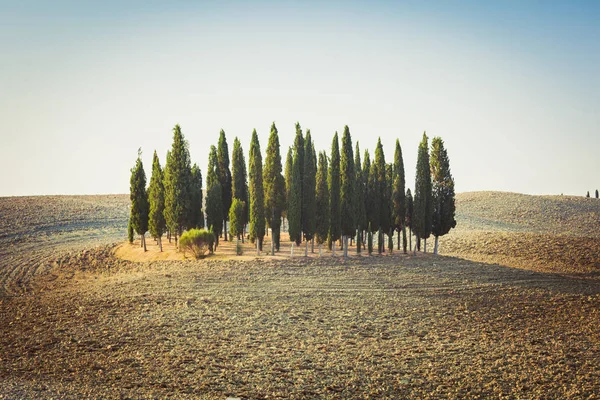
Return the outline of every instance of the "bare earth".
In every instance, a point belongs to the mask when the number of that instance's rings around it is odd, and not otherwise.
[[[13,199],[0,199],[0,209],[12,228],[0,233],[2,239],[0,313],[0,398],[225,398],[229,395],[244,398],[592,398],[600,397],[600,292],[598,239],[578,248],[580,238],[598,238],[600,203],[567,201],[581,217],[562,231],[533,226],[535,221],[562,213],[564,204],[542,217],[530,216],[526,222],[501,216],[536,208],[540,198],[520,199],[519,207],[506,206],[507,194],[495,194],[486,200],[486,193],[458,195],[458,230],[441,239],[441,252],[471,259],[428,255],[353,256],[347,262],[326,252],[323,257],[289,257],[289,247],[284,247],[280,255],[255,257],[250,243],[245,245],[243,257],[234,256],[231,242],[219,248],[215,259],[127,261],[143,252],[127,243],[118,249],[104,244],[124,239],[127,215],[127,196],[95,199],[105,206],[90,210],[77,199],[57,202],[66,218],[59,225],[47,220],[46,239],[37,242],[39,221],[28,225],[23,215],[44,219],[37,213],[24,212],[28,202],[22,199],[18,215],[6,211]],[[72,227],[67,236],[81,239],[60,241],[64,225]],[[553,249],[561,243],[552,258],[539,249]],[[20,240],[7,235],[17,229]],[[516,238],[523,241],[515,249],[511,245]],[[33,198],[36,207],[47,198]],[[81,226],[71,223],[84,216]],[[596,223],[588,231],[588,218]],[[74,206],[84,211],[67,211]]]

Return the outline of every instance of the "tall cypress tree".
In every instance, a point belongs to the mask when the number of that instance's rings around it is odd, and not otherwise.
[[[298,196],[296,200],[299,205],[299,230],[297,243],[299,244],[302,239],[302,220],[303,222],[302,211],[303,210],[302,203],[303,198],[302,194],[304,174],[304,139],[301,127],[298,121],[295,126],[296,132],[294,143],[294,154],[293,163],[296,163],[296,160],[298,160],[298,165],[299,171],[297,177],[299,184],[296,194]],[[290,195],[293,196],[292,191],[292,186],[290,186]],[[292,170],[292,178],[295,176]],[[293,164],[293,168],[295,168],[295,164]]]
[[[286,158],[285,169],[285,200],[284,213],[285,219],[287,216],[291,194],[291,180],[293,168],[293,148],[289,146]]]
[[[274,121],[271,128],[266,154],[265,165],[263,173],[264,199],[265,215],[268,226],[272,229],[272,245],[271,252],[273,256],[275,250],[279,251],[280,243],[281,213],[285,205],[285,182],[282,173],[282,166],[278,133]]]
[[[397,249],[400,250],[400,233],[403,229],[406,212],[405,207],[405,175],[403,161],[402,152],[399,140],[397,138],[394,158],[393,181],[392,207],[393,213],[393,227],[398,233],[398,238]],[[403,250],[406,254],[406,249]]]
[[[595,194],[595,198],[598,199],[599,197],[599,193],[598,189],[596,189]]]
[[[159,159],[155,150],[153,158],[152,174],[148,190],[149,210],[149,229],[151,236],[158,240],[160,250],[162,253],[162,236],[166,227],[166,223],[164,217],[164,206],[165,208],[164,194],[163,173],[161,168]]]
[[[406,194],[405,220],[405,224],[409,229],[409,249],[412,249],[412,230],[413,208],[413,199],[412,194],[410,188],[408,188]]]
[[[234,140],[232,156],[232,198],[237,199],[243,202],[242,235],[242,242],[244,242],[243,231],[244,233],[244,227],[249,221],[249,210],[247,172],[245,158],[241,144],[237,137]]]
[[[430,236],[431,232],[433,211],[432,196],[432,188],[429,157],[428,140],[426,133],[424,133],[421,143],[419,144],[416,171],[413,219],[412,223],[414,232],[417,237],[417,248],[420,248],[420,240],[425,239],[424,251],[426,252],[426,239]]]
[[[164,214],[167,226],[170,232],[175,238],[177,245],[177,238],[181,234],[182,230],[190,225],[191,205],[191,198],[189,189],[191,177],[191,167],[188,146],[178,124],[173,128],[173,142],[171,150],[167,155],[167,161],[164,173],[165,205]]]
[[[316,229],[316,180],[315,153],[311,137],[310,130],[307,130],[306,136],[304,142],[304,164],[303,169],[304,177],[302,183],[302,230],[304,238],[306,242],[306,247],[305,254],[307,253],[308,243],[314,236]]]
[[[219,169],[217,149],[214,145],[211,145],[209,156],[209,161],[206,180],[207,181],[206,190],[207,194],[206,207],[206,221],[207,225],[215,234],[215,247],[218,246],[219,238],[218,233],[223,229],[223,214],[227,212],[224,207],[224,203],[222,197],[222,189],[219,178]]]
[[[450,170],[449,159],[442,139],[438,137],[433,137],[431,145],[431,153],[430,166],[433,183],[432,189],[433,195],[433,211],[432,232],[435,237],[434,255],[438,253],[439,236],[443,236],[456,226],[455,213],[455,202],[454,181]]]
[[[131,212],[131,222],[134,229],[141,237],[141,246],[146,250],[145,234],[148,229],[148,216],[149,212],[148,195],[146,189],[146,178],[141,157],[141,148],[138,152],[138,157],[135,166],[131,169],[130,188]]]
[[[329,190],[327,181],[328,177],[328,169],[327,156],[325,152],[320,152],[319,155],[318,167],[316,181],[316,202],[315,206],[316,210],[316,238],[317,244],[322,245],[327,239],[330,224],[329,217]]]
[[[330,222],[328,242],[330,244],[340,239],[341,233],[341,226],[340,189],[341,182],[340,179],[340,158],[338,134],[336,131],[332,141],[331,150],[331,154],[328,181],[330,200]]]
[[[344,257],[347,257],[348,247],[348,237],[354,236],[356,229],[356,197],[355,190],[356,178],[354,164],[354,159],[351,136],[347,125],[345,125],[342,139],[342,146],[340,166],[340,199],[341,205],[340,209],[341,225],[341,234],[343,235],[344,249]]]
[[[375,158],[374,162],[376,175],[376,189],[380,195],[376,205],[379,210],[375,211],[379,213],[377,229],[381,229],[382,233],[388,233],[391,225],[390,204],[390,197],[387,193],[387,170],[383,148],[380,138],[378,140],[375,151]],[[381,254],[384,250],[384,239],[380,233],[378,239],[379,248],[378,249]]]
[[[388,248],[391,254],[393,250],[393,236],[394,230],[393,207],[392,199],[393,189],[393,168],[394,168],[392,163],[388,163],[386,166],[386,176],[385,197],[387,200],[388,209],[387,210],[387,216],[386,233],[388,236]]]
[[[298,246],[301,242],[302,218],[302,184],[301,175],[303,160],[304,149],[300,150],[298,146],[294,146],[293,167],[292,172],[290,192],[290,197],[288,205],[288,211],[289,233],[290,241],[295,242]]]
[[[368,195],[366,203],[368,220],[371,232],[375,232],[379,229],[380,221],[380,214],[379,210],[381,201],[380,199],[382,195],[381,191],[380,191],[377,178],[378,178],[377,165],[374,163],[370,163],[370,159],[367,152],[365,155],[366,159],[365,160],[369,169],[368,168],[367,185],[367,191]]]
[[[204,214],[202,209],[203,205],[202,178],[202,174],[200,169],[195,163],[191,170],[191,182],[190,186],[191,204],[191,215],[190,228],[204,228]]]
[[[226,223],[228,219],[228,210],[230,209],[232,200],[232,175],[230,169],[230,163],[228,150],[228,146],[224,130],[221,129],[218,144],[218,149],[219,181],[221,185],[222,192],[223,208],[227,211],[223,213],[223,230],[224,240],[227,241],[227,234]]]
[[[356,181],[355,192],[356,219],[355,223],[357,227],[358,236],[357,237],[357,252],[360,253],[364,241],[362,234],[363,230],[367,227],[367,220],[365,202],[365,194],[364,175],[362,169],[359,144],[357,140],[356,144],[355,155],[355,163],[354,161]]]
[[[362,178],[364,194],[363,198],[364,198],[366,224],[362,231],[366,232],[370,231],[370,226],[372,221],[374,210],[372,209],[374,201],[370,183],[370,172],[371,168],[370,155],[367,148],[364,153],[362,169]],[[365,247],[367,243],[363,243],[363,250]]]
[[[265,216],[264,199],[263,172],[262,157],[258,137],[255,129],[253,130],[249,153],[249,188],[250,210],[250,235],[253,241],[257,241],[258,250],[262,252],[263,240],[265,233]]]

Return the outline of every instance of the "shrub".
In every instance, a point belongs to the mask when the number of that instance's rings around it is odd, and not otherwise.
[[[196,259],[203,258],[207,251],[211,251],[215,240],[213,233],[203,229],[192,229],[184,232],[181,236],[179,243],[181,250],[182,248],[185,256],[185,251],[190,251]]]

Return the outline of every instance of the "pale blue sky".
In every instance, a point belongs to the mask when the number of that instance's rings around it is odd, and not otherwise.
[[[567,1],[311,2],[276,2],[112,1],[97,2],[71,1],[36,1],[0,2],[0,169],[0,195],[128,193],[130,171],[140,146],[143,150],[146,173],[151,174],[151,156],[155,148],[163,161],[172,141],[172,127],[178,122],[190,144],[191,157],[205,173],[209,146],[217,142],[219,130],[224,128],[231,149],[235,135],[239,137],[247,155],[252,128],[257,128],[264,152],[272,120],[279,128],[283,158],[293,139],[295,121],[310,129],[319,150],[329,150],[332,134],[349,124],[353,139],[372,152],[381,135],[388,163],[393,160],[394,141],[399,138],[403,149],[408,186],[413,187],[417,148],[423,132],[445,139],[458,191],[497,190],[539,194],[582,194],[600,187],[600,2]]]

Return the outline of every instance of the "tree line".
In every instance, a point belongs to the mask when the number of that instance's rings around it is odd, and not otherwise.
[[[397,249],[422,250],[427,252],[427,240],[432,234],[435,238],[434,253],[438,252],[438,239],[456,226],[454,181],[450,170],[449,159],[442,138],[434,137],[429,147],[429,139],[425,132],[418,149],[414,194],[405,187],[405,172],[400,141],[396,140],[393,162],[387,163],[380,137],[377,142],[372,163],[369,151],[365,150],[362,160],[358,141],[353,145],[349,128],[345,125],[341,139],[341,150],[338,132],[334,134],[329,155],[324,151],[317,152],[309,129],[304,133],[298,122],[293,145],[287,151],[284,171],[277,128],[274,122],[271,126],[264,162],[256,129],[252,133],[247,165],[239,138],[234,139],[230,162],[226,133],[221,129],[217,146],[211,145],[209,154],[204,199],[202,174],[199,166],[191,164],[188,144],[178,124],[173,128],[173,145],[167,153],[164,171],[155,150],[150,183],[147,188],[140,150],[131,174],[130,187],[131,206],[129,238],[132,243],[134,230],[141,238],[141,244],[146,251],[145,235],[148,230],[162,251],[162,236],[166,233],[169,240],[177,240],[185,230],[208,227],[215,235],[216,247],[221,236],[226,242],[229,234],[243,240],[246,235],[262,252],[264,238],[271,229],[271,255],[280,250],[282,224],[287,221],[289,238],[297,247],[304,241],[306,255],[310,242],[313,253],[315,241],[319,248],[325,243],[334,254],[338,243],[346,257],[354,240],[358,254],[364,250],[373,252],[373,237],[377,238],[377,253],[385,252],[386,236],[388,250],[393,251],[393,236],[397,233]],[[417,238],[413,249],[412,242],[413,233]]]

